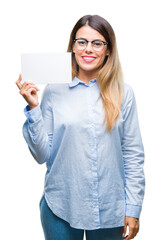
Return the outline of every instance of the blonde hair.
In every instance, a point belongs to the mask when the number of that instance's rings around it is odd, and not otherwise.
[[[105,57],[105,59],[102,68],[98,72],[97,76],[97,80],[100,91],[100,95],[102,100],[104,111],[104,118],[103,125],[106,121],[106,129],[111,133],[116,123],[119,113],[121,114],[121,106],[124,92],[123,77],[121,66],[119,59],[116,42],[115,34],[110,24],[103,18],[97,15],[87,15],[78,20],[71,33],[69,42],[67,52],[72,52],[72,77],[78,76],[79,68],[75,58],[75,54],[73,52],[73,46],[76,34],[79,28],[83,26],[88,25],[102,34],[108,43],[109,55]]]

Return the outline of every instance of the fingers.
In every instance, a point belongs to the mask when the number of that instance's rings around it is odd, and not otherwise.
[[[39,90],[35,85],[31,83],[27,83],[25,82],[19,92],[20,92],[20,93],[26,100],[34,94],[36,94]]]
[[[24,82],[25,83],[21,84],[22,79],[22,75],[20,73],[18,80],[17,79],[16,84],[20,90],[20,94],[23,95],[25,94],[23,93],[28,93],[26,92],[30,89],[29,93],[33,92],[35,93],[40,90],[34,85],[36,84],[32,83]],[[32,86],[32,90],[31,92],[31,88]]]
[[[134,238],[137,234],[139,230],[139,222],[140,221],[136,222],[136,219],[131,217],[127,217],[126,215],[125,220],[125,224],[123,228],[123,234],[124,240],[130,240]],[[129,233],[130,234],[126,235],[127,233],[127,227],[129,229]]]
[[[125,239],[128,240],[133,239],[135,237],[134,234],[133,230],[130,226],[129,228],[129,235],[127,235]]]
[[[35,85],[34,83],[23,82],[25,83],[22,85],[20,90],[24,91],[28,91],[30,88],[34,88],[36,91],[40,91],[39,90]]]
[[[17,79],[16,84],[20,90],[23,89],[24,89],[28,90],[32,84],[34,88],[38,91],[40,90],[35,86],[35,84],[34,83],[24,82],[25,83],[21,84],[22,79],[22,75],[20,73],[18,80]]]
[[[124,236],[124,240],[130,240],[134,238],[137,234],[139,230],[140,229],[136,226],[129,226],[129,233],[125,238]],[[126,232],[125,233],[126,235]]]
[[[16,85],[17,85],[20,90],[22,86],[22,84],[20,83],[22,79],[22,75],[20,73],[18,80],[16,81]]]
[[[25,97],[26,95],[26,97],[32,94],[33,93],[35,93],[36,94],[38,90],[35,86],[30,86],[32,85],[28,86],[27,88],[21,88],[20,90],[20,94]]]
[[[123,235],[121,236],[125,237],[126,236],[127,228],[127,224],[125,224],[125,226],[123,228]]]
[[[21,83],[22,77],[20,73],[18,80],[16,81],[16,85],[17,85],[19,89],[19,93],[22,95],[29,105],[30,109],[31,109],[35,108],[38,104],[38,98],[37,91],[39,91],[39,90],[35,85],[34,83],[24,82],[23,84]]]

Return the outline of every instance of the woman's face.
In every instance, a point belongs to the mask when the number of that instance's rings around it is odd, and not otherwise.
[[[95,78],[98,70],[102,65],[106,56],[109,55],[109,51],[107,49],[107,45],[103,45],[103,49],[100,50],[102,51],[95,51],[92,46],[91,42],[90,42],[85,49],[82,50],[78,49],[76,42],[73,46],[73,51],[75,54],[75,58],[77,63],[79,67],[79,76],[83,74],[84,75],[91,75]],[[87,25],[88,26],[84,26],[79,29],[76,34],[76,39],[81,38],[91,41],[98,39],[103,41],[106,42],[105,38],[104,38],[99,32]]]

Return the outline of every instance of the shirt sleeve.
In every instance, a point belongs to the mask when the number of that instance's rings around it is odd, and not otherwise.
[[[124,131],[122,142],[122,148],[124,165],[125,179],[125,199],[126,203],[125,212],[125,216],[134,217],[139,218],[142,208],[142,204],[144,196],[145,186],[144,168],[143,170],[144,162],[144,149],[141,136],[138,119],[136,102],[134,93],[131,87],[129,87],[126,101],[125,102],[123,111]]]
[[[28,105],[24,110],[24,112],[27,118],[23,126],[23,135],[28,145],[30,151],[33,156],[38,163],[41,164],[48,161],[50,158],[51,154],[51,150],[53,135],[53,117],[51,103],[51,94],[50,90],[49,85],[45,88],[42,100],[40,105],[31,110],[30,109]]]

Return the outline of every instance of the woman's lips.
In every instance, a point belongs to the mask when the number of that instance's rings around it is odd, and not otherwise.
[[[82,59],[87,63],[93,62],[96,58],[97,57],[87,56],[82,56]]]

